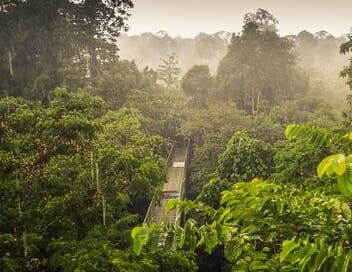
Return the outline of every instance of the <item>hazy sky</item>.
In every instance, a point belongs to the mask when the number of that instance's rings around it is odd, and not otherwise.
[[[193,36],[200,32],[213,33],[222,30],[233,32],[238,32],[242,29],[243,16],[248,12],[254,12],[258,8],[264,8],[273,14],[279,21],[278,27],[281,34],[296,34],[304,29],[314,33],[320,30],[325,30],[336,36],[349,33],[352,26],[352,0],[134,0],[135,7],[131,11],[132,15],[129,21],[130,29],[129,34],[137,34],[143,32],[156,32],[159,30],[165,30],[173,36],[179,35],[186,36]]]

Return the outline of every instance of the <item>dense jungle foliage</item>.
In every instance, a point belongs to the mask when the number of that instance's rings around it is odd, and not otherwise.
[[[134,62],[120,59],[115,40],[126,27],[133,3],[129,0],[109,1],[2,0],[0,8],[0,272],[42,271],[92,272],[99,271],[143,272],[220,271],[352,271],[352,174],[351,95],[343,105],[334,88],[334,82],[317,81],[299,63],[299,57],[292,39],[277,34],[277,20],[268,12],[261,9],[245,16],[242,33],[234,34],[215,74],[201,61],[182,73],[176,52],[166,52],[157,69],[139,68]],[[161,185],[166,181],[166,159],[173,141],[190,138],[191,148],[186,200],[169,202],[166,210],[177,209],[184,212],[184,220],[180,226],[142,224],[151,199],[161,197]],[[349,64],[341,69],[341,75],[352,89],[352,57]],[[340,52],[348,57],[352,51],[352,34],[341,44]],[[159,236],[165,237],[163,245],[158,244]],[[325,99],[329,90],[331,99]]]

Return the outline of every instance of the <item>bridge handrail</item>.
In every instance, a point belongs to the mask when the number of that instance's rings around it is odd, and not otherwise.
[[[151,211],[155,204],[156,200],[156,195],[155,193],[151,201],[146,214],[144,219],[143,224],[147,223],[149,220],[150,219]],[[172,154],[176,143],[174,142],[172,145],[167,158],[166,171],[170,165],[170,161],[171,157]]]
[[[185,184],[187,175],[187,169],[189,157],[189,151],[190,143],[190,139],[188,139],[186,150],[185,158],[184,171],[184,178],[180,186],[179,193],[180,191],[180,197],[179,195],[180,200],[182,200],[184,195],[185,188]],[[177,208],[176,212],[176,216],[175,225],[177,225],[180,223],[180,219],[181,215],[178,208]]]
[[[171,156],[175,147],[176,143],[174,142],[172,145],[167,158],[167,169],[170,165],[171,159],[170,161],[171,157]]]

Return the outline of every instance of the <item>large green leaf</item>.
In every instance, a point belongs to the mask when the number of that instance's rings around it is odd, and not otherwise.
[[[292,240],[287,240],[283,242],[283,246],[282,250],[280,254],[280,262],[283,262],[289,255],[292,251],[299,247],[299,243],[295,242],[293,238]]]
[[[346,272],[351,271],[350,262],[352,256],[352,252],[349,252],[345,258],[342,269],[342,272]]]
[[[138,226],[137,226],[133,228],[131,232],[131,235],[132,239],[135,239],[137,235],[143,228],[144,227]]]
[[[298,138],[307,140],[316,146],[319,147],[323,145],[326,142],[328,135],[325,129],[322,129],[304,125],[300,125],[290,124],[286,129],[285,133],[285,137],[290,140]]]
[[[317,173],[319,178],[321,178],[325,174],[330,175],[333,173],[337,174],[339,176],[343,175],[345,173],[346,169],[346,159],[344,155],[342,154],[335,154],[327,157],[323,160],[322,160],[317,169]]]

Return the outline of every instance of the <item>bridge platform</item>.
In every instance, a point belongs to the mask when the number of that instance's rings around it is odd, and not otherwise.
[[[187,165],[188,161],[188,155],[189,145],[182,144],[174,144],[170,152],[167,163],[167,179],[162,188],[162,198],[159,202],[154,199],[151,202],[147,213],[145,218],[144,223],[156,223],[175,224],[179,224],[179,215],[177,210],[173,210],[165,214],[165,208],[167,204],[170,199],[183,199],[185,190],[186,170]]]

